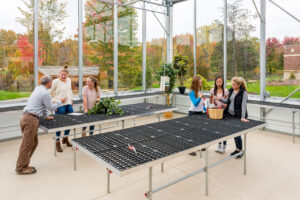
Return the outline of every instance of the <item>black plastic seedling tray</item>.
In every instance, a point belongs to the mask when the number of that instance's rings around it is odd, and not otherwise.
[[[82,124],[91,123],[106,120],[135,115],[141,115],[158,111],[170,108],[172,108],[164,105],[145,103],[138,103],[140,104],[135,104],[120,106],[124,111],[124,115],[120,116],[119,114],[115,114],[110,116],[108,116],[104,113],[100,114],[96,114],[88,115],[90,114],[85,114],[78,116],[69,115],[63,114],[55,114],[53,120],[48,120],[40,119],[40,125],[46,128],[47,129],[51,129]]]
[[[264,122],[252,120],[248,123],[241,122],[241,119],[231,118],[226,118],[222,120],[212,120],[207,118],[206,115],[196,115],[144,125],[123,130],[116,131],[87,137],[83,139],[80,138],[73,140],[112,166],[120,171],[132,168],[139,165],[181,152],[188,149],[214,141],[219,139],[254,127],[263,124]],[[134,146],[137,153],[129,149],[128,145]],[[97,148],[97,144],[101,144],[99,148]],[[87,142],[96,140],[98,142]]]

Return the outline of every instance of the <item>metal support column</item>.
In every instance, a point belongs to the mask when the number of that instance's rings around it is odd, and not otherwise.
[[[39,0],[34,0],[34,87],[37,87],[38,85],[38,4]]]
[[[152,200],[152,167],[150,167],[149,170],[149,190],[147,198],[151,200]]]
[[[114,93],[116,97],[118,94],[118,1],[116,0],[114,0],[114,20],[113,18],[114,27],[113,31],[114,31],[114,65]]]
[[[146,40],[146,10],[143,10],[142,13],[142,49],[143,47],[142,54],[143,52],[142,59],[142,84],[143,92],[146,93],[146,61],[146,49],[147,45]],[[143,2],[143,9],[145,9],[145,2]]]
[[[76,165],[76,147],[74,146],[72,147],[73,149],[74,163],[74,170],[75,172],[77,168]],[[74,129],[74,138],[76,138],[76,129]]]
[[[110,193],[110,171],[111,170],[107,169],[107,193]]]
[[[293,143],[295,143],[295,128],[296,130],[295,123],[295,111],[293,111],[292,114],[292,127],[293,139]]]
[[[205,163],[206,168],[205,166],[206,180],[205,179],[206,182],[206,189],[205,193],[207,197],[208,195],[208,148],[206,148],[206,165]]]
[[[261,20],[260,23],[260,99],[261,101],[265,101],[265,97],[266,77],[266,0],[261,0],[260,5]],[[260,115],[264,120],[265,116],[265,108],[260,108]]]
[[[197,28],[196,30],[197,23],[196,19],[197,13],[197,5],[196,7],[197,3],[197,0],[194,0],[194,10],[193,15],[194,13],[193,20],[193,38],[194,36],[193,45],[194,63],[194,76],[198,75],[197,74]]]
[[[223,73],[224,79],[224,86],[226,89],[227,85],[227,0],[224,0],[224,20],[223,41],[224,39],[223,44],[223,71],[224,75]]]
[[[247,132],[244,136],[244,150],[243,155],[244,153],[243,157],[244,155],[244,175],[248,174],[247,173],[247,164],[246,166],[247,162],[246,164],[247,158]]]
[[[166,20],[167,38],[167,63],[172,63],[173,59],[173,5],[172,3],[168,3],[167,6],[167,15]]]
[[[265,90],[266,72],[266,0],[261,0],[260,5],[260,11],[262,20],[260,23],[260,99],[261,101],[265,101]]]
[[[82,99],[82,95],[83,79],[83,36],[82,25],[83,27],[82,18],[82,0],[78,0],[78,53],[79,57],[78,62],[79,60],[78,72],[79,90],[79,95],[80,99]]]

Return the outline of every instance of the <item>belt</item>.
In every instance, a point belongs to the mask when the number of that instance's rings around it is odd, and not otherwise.
[[[35,117],[39,119],[40,118],[36,115],[28,112],[23,113],[26,114],[27,114],[31,116]]]

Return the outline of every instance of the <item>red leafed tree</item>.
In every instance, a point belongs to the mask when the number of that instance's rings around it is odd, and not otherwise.
[[[287,37],[284,37],[282,44],[285,45],[295,44],[299,44],[300,42],[300,37],[291,37],[285,36]]]
[[[268,38],[266,42],[266,57],[267,71],[271,77],[276,71],[283,69],[283,46],[280,41],[276,38]]]
[[[33,62],[34,54],[34,47],[29,41],[28,37],[26,35],[22,35],[18,37],[17,43],[17,47],[19,48],[21,55],[21,60],[27,62]],[[44,60],[45,51],[43,51],[43,45],[39,40],[38,45],[38,65],[42,65]]]

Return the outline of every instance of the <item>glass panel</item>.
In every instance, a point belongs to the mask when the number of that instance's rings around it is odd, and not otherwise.
[[[164,26],[165,26],[165,15],[160,14],[156,14],[156,18],[152,12],[147,12],[147,31],[146,29],[147,37],[147,62],[146,83],[147,89],[155,88],[159,88],[159,80],[156,79],[156,73],[159,69],[162,64],[166,62],[166,34],[160,23]],[[158,20],[156,19],[157,16]]]
[[[28,7],[22,0],[17,0],[15,1],[1,1],[0,4],[0,72],[0,100],[13,99],[30,95],[30,93],[20,93],[23,92],[28,92],[32,91],[34,86],[33,67],[33,17],[32,12],[33,8],[33,4],[29,2]]]
[[[77,94],[79,85],[78,82],[78,16],[78,0],[40,0],[39,3],[39,48],[39,78],[44,75],[50,75],[54,79],[58,77],[60,69],[65,65],[69,65],[69,77],[72,81],[72,87],[74,94]]]
[[[300,86],[300,23],[269,2],[267,0],[267,23],[266,30],[267,34],[266,49],[266,70],[267,74],[266,91],[269,91],[271,96],[281,97],[285,97],[287,96]],[[284,3],[280,1],[277,2],[279,5],[299,19],[300,17],[299,12],[300,10],[299,1],[295,0],[291,0]],[[300,98],[300,93],[298,92],[290,98]]]
[[[85,0],[84,3],[83,26],[83,39],[84,43],[83,47],[84,57],[84,63],[85,69],[93,69],[94,73],[93,76],[97,77],[101,88],[102,92],[109,91],[113,90],[113,5],[99,1],[93,0]],[[84,77],[84,83],[86,78]]]
[[[118,57],[119,61],[118,69],[119,75],[118,82],[119,90],[140,90],[142,85],[142,10],[129,7],[119,7],[118,12],[118,37],[119,48]],[[130,4],[135,7],[140,7],[140,3]],[[123,3],[130,2],[130,0],[124,0]]]

